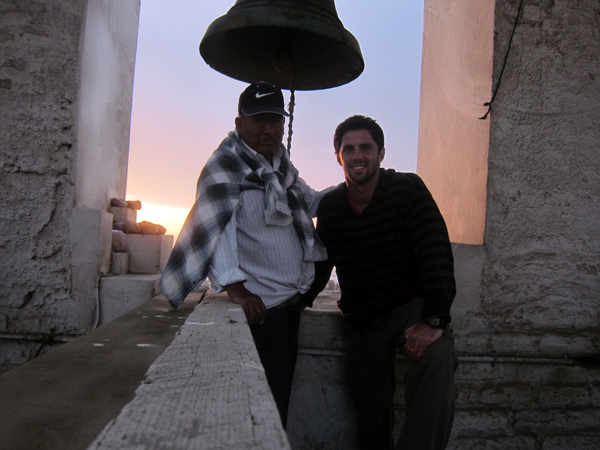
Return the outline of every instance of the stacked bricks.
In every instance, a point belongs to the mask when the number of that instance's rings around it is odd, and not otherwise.
[[[448,450],[498,450],[502,449],[521,450],[559,450],[570,449],[585,450],[600,449],[600,378],[596,367],[599,362],[554,358],[498,357],[476,357],[462,356],[455,376],[456,388],[456,415]],[[395,401],[396,411],[396,439],[399,435],[404,415],[403,383],[399,376]],[[397,373],[402,373],[410,362],[400,357],[397,362]]]
[[[127,273],[136,274],[154,274],[162,272],[170,254],[173,244],[173,236],[165,235],[166,229],[160,225],[145,221],[137,223],[137,211],[141,209],[142,205],[140,201],[127,201],[119,199],[112,199],[108,212],[113,215],[112,247],[112,262],[111,273],[115,275],[122,275]]]

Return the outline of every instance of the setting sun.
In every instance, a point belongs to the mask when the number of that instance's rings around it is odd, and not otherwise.
[[[203,32],[215,18],[227,12],[229,3],[215,2],[166,2],[155,0],[142,1],[136,61],[126,197],[142,201],[143,207],[138,216],[140,221],[145,220],[165,226],[170,234],[177,235],[194,201],[198,176],[211,154],[234,126],[239,96],[247,84],[222,75],[203,61],[198,48]],[[400,2],[387,0],[379,3],[377,8],[365,8],[363,2],[338,2],[336,8],[345,25],[358,39],[366,61],[365,71],[355,81],[333,89],[297,92],[291,158],[300,175],[313,188],[319,190],[343,182],[343,174],[335,159],[331,141],[336,125],[350,115],[361,113],[376,118],[386,132],[386,166],[402,171],[416,171],[423,14],[423,1]],[[396,57],[390,59],[390,50],[393,46]],[[289,100],[289,91],[284,91],[285,100]]]
[[[189,212],[189,208],[178,207],[165,205],[159,205],[148,203],[142,201],[142,209],[137,212],[137,222],[146,221],[161,225],[167,229],[166,234],[173,235],[176,239]]]

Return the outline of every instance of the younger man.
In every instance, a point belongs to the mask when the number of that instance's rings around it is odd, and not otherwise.
[[[318,208],[317,231],[327,250],[328,260],[316,263],[315,283],[301,299],[309,305],[326,284],[335,265],[342,294],[339,306],[348,325],[348,372],[351,391],[358,414],[358,440],[362,450],[390,450],[394,448],[392,433],[394,422],[393,397],[396,383],[394,365],[396,347],[412,361],[405,375],[406,418],[397,448],[404,450],[444,449],[448,442],[454,415],[454,372],[457,366],[452,335],[448,327],[451,305],[455,295],[452,252],[445,223],[431,195],[417,174],[396,172],[392,169],[385,170],[379,167],[385,155],[383,131],[373,119],[363,116],[352,116],[337,127],[334,137],[335,157],[344,170],[345,182],[324,196]]]

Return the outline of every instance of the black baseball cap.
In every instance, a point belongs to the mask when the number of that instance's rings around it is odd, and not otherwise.
[[[245,115],[249,116],[264,113],[273,113],[282,115],[288,118],[289,114],[284,110],[284,99],[281,89],[270,83],[264,82],[257,82],[249,85],[240,95],[238,109]]]

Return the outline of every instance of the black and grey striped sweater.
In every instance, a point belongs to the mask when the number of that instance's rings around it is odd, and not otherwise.
[[[436,315],[450,322],[450,307],[455,295],[452,251],[445,222],[432,196],[423,182],[416,174],[396,172],[392,169],[380,169],[380,178],[372,199],[360,216],[350,206],[347,199],[347,188],[344,182],[322,199],[318,211],[317,231],[328,252],[328,261],[316,262],[316,277],[312,287],[303,297],[303,301],[310,304],[327,283],[334,265],[342,293],[339,305],[345,317],[360,327],[367,326],[376,318],[418,297],[426,299],[422,317]]]

